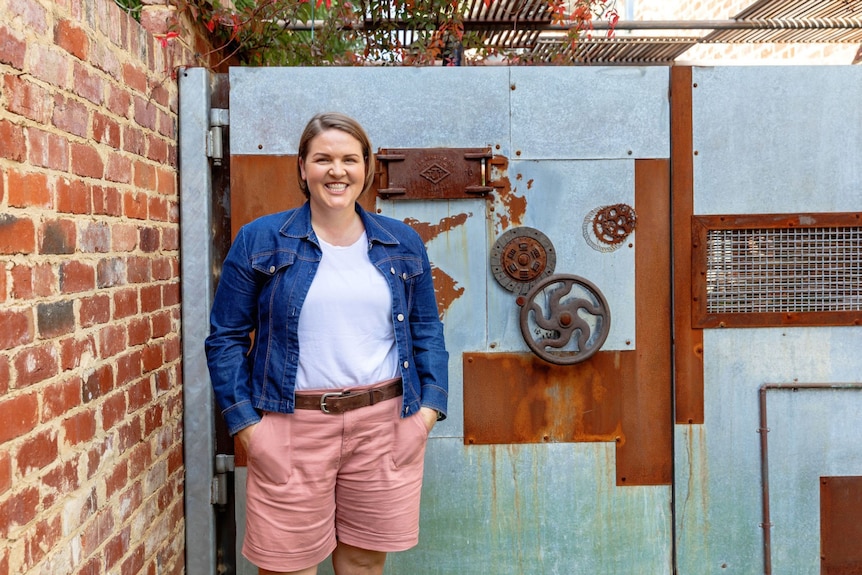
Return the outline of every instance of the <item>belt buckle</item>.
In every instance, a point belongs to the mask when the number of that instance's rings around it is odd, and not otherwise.
[[[320,408],[322,412],[328,414],[333,413],[327,409],[326,404],[326,400],[330,397],[343,397],[349,395],[351,391],[343,391],[339,392],[329,392],[321,394],[320,403]]]

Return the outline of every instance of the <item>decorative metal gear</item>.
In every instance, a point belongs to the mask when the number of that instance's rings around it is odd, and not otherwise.
[[[584,220],[583,227],[583,232],[585,239],[590,246],[599,251],[608,252],[618,249],[635,229],[637,217],[633,208],[626,204],[616,204],[594,208],[588,213]]]
[[[526,343],[538,357],[550,363],[562,365],[570,365],[584,361],[597,352],[606,340],[610,329],[611,317],[609,305],[601,291],[590,281],[575,275],[561,274],[548,276],[535,284],[525,298],[517,298],[520,306],[520,329]]]
[[[553,274],[556,262],[555,250],[548,237],[540,231],[529,227],[517,227],[504,232],[496,241],[490,252],[490,264],[494,277],[501,286],[511,292],[523,295],[539,280]]]

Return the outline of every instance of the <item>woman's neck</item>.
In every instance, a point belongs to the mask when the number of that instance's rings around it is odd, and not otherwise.
[[[311,220],[312,227],[317,236],[328,244],[336,246],[349,246],[356,242],[364,231],[364,227],[361,218],[357,212],[353,210],[333,213],[327,212],[317,215],[312,209]]]

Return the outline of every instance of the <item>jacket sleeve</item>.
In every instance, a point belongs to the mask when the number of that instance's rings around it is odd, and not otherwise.
[[[246,252],[246,230],[241,229],[231,247],[223,265],[210,316],[210,333],[204,342],[210,376],[216,400],[222,410],[229,432],[234,434],[245,427],[260,421],[260,415],[252,404],[250,357],[251,335],[256,326],[256,306],[260,289]]]
[[[448,361],[449,355],[445,348],[443,325],[440,319],[435,293],[431,266],[424,246],[417,236],[424,271],[418,276],[414,291],[414,300],[410,313],[410,324],[415,366],[418,373],[421,389],[421,406],[437,410],[440,414],[439,419],[445,419],[447,411],[448,397]]]

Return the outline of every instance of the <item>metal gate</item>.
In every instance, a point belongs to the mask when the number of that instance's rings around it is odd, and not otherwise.
[[[450,355],[450,418],[434,429],[427,450],[419,547],[388,558],[387,573],[564,574],[844,573],[861,566],[855,517],[862,508],[862,450],[852,439],[862,433],[862,359],[856,350],[862,342],[861,112],[862,70],[855,68],[485,68],[236,68],[221,76],[194,68],[180,72],[184,370],[188,573],[257,572],[236,553],[243,531],[244,457],[219,430],[202,353],[213,283],[232,231],[256,216],[299,204],[294,164],[298,135],[310,115],[323,110],[344,111],[364,124],[381,159],[375,192],[362,200],[367,208],[411,223],[427,242]],[[573,312],[570,296],[579,289],[590,304]],[[775,293],[789,292],[788,303],[775,304]],[[809,282],[814,268],[829,281]]]

